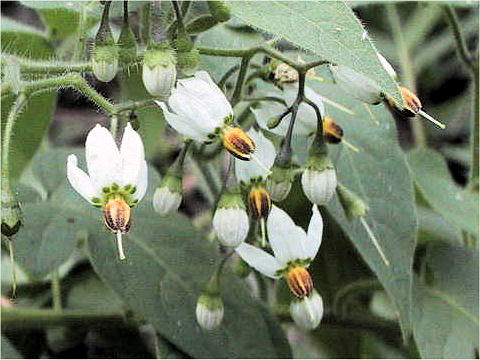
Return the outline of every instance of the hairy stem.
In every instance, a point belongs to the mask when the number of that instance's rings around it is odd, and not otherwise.
[[[239,72],[234,91],[231,101],[232,107],[236,107],[235,106],[240,100],[242,93],[243,87],[248,69],[249,64],[251,57],[252,56],[246,56],[242,58],[242,59]]]
[[[60,278],[59,274],[58,269],[55,269],[52,274],[51,285],[52,296],[53,306],[54,311],[61,312],[62,310],[62,300],[61,293]]]

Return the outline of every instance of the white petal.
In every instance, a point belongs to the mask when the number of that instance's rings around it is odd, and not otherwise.
[[[205,106],[209,113],[211,118],[215,119],[215,121],[223,123],[223,121],[228,115],[234,114],[232,108],[225,95],[211,79],[206,71],[196,72],[195,78],[179,80],[179,90],[183,91],[187,93]]]
[[[336,172],[335,169],[327,169],[323,171],[317,171],[308,169],[303,172],[301,180],[303,190],[308,199],[313,203],[319,205],[325,205],[332,197],[334,195],[337,184]]]
[[[135,185],[140,171],[143,165],[144,159],[145,158],[143,142],[139,134],[132,128],[130,123],[127,123],[124,132],[120,148],[120,152],[122,159],[122,185],[130,184]]]
[[[111,134],[107,129],[97,124],[89,133],[86,140],[86,159],[88,172],[94,188],[100,194],[102,187],[111,185],[114,182],[120,183],[121,179],[122,160],[119,151]]]
[[[97,197],[97,195],[93,187],[90,179],[86,173],[77,166],[77,157],[72,154],[68,156],[67,163],[67,177],[70,183],[75,190],[84,198],[92,204],[92,198]]]
[[[162,109],[165,118],[169,125],[173,127],[176,131],[192,139],[202,142],[207,140],[206,133],[193,126],[189,119],[169,111],[165,103],[159,101],[155,101]]]
[[[141,164],[137,179],[136,179],[134,184],[136,185],[137,189],[135,193],[134,192],[133,197],[139,201],[143,198],[146,192],[148,184],[148,168],[147,163],[144,159]]]
[[[272,142],[263,135],[262,132],[252,128],[246,133],[251,137],[255,144],[255,155],[266,168],[270,169],[274,162],[276,154],[275,148]],[[252,179],[260,176],[266,178],[268,175],[267,171],[263,168],[255,161],[247,161],[235,159],[235,171],[237,179],[248,183]]]
[[[271,255],[266,252],[251,245],[246,243],[242,243],[242,244],[235,249],[235,250],[243,260],[258,271],[267,276],[273,278],[278,278],[281,277],[275,274],[278,270],[281,270],[283,266]]]
[[[236,208],[218,208],[215,212],[213,219],[213,227],[221,243],[226,246],[232,247],[236,247],[242,243],[248,235],[249,227],[249,220],[248,215],[244,209]]]
[[[223,119],[217,119],[212,116],[207,105],[198,99],[190,95],[187,91],[176,90],[170,97],[168,102],[170,106],[178,115],[188,119],[188,124],[202,130],[206,133],[213,132],[216,127],[223,125]]]
[[[305,258],[310,258],[313,260],[315,257],[321,244],[323,232],[323,220],[321,215],[318,209],[317,205],[312,205],[312,216],[308,228],[306,242],[304,246],[305,254]]]
[[[283,265],[290,261],[295,260],[304,259],[305,252],[303,246],[306,240],[306,233],[301,227],[297,226],[286,212],[275,206],[273,206],[267,220],[268,239],[276,257]]]

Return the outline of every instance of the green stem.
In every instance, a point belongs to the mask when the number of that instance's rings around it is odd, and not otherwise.
[[[222,77],[218,83],[218,87],[222,90],[228,80],[240,67],[241,66],[237,64],[233,66],[222,76]]]
[[[111,115],[110,120],[110,131],[112,135],[112,136],[115,140],[117,134],[118,126],[118,116],[116,115]]]
[[[183,21],[182,13],[177,1],[176,0],[172,0],[172,5],[174,9],[175,12],[177,25],[178,33],[185,37],[186,34],[185,29]]]
[[[75,326],[96,325],[100,324],[105,325],[122,325],[129,322],[122,310],[100,311],[76,310],[64,310],[60,312],[52,309],[47,309],[23,308],[19,306],[9,308],[3,307],[1,309],[2,329],[19,328],[17,329],[54,327],[60,325]]]
[[[54,311],[61,312],[62,310],[62,301],[61,292],[60,279],[58,269],[55,269],[52,274],[51,285],[52,297],[53,303],[53,307]]]
[[[393,3],[386,4],[388,18],[392,28],[392,35],[397,51],[400,63],[400,66],[403,82],[408,89],[415,93],[416,92],[415,75],[413,69],[413,65],[409,54],[400,20],[397,10],[397,5]],[[413,119],[412,126],[413,134],[415,145],[420,146],[426,146],[427,142],[422,122],[420,122],[416,117]]]
[[[232,107],[236,107],[235,106],[239,101],[241,97],[242,93],[243,86],[245,82],[246,75],[248,70],[249,63],[251,58],[251,56],[246,56],[242,58],[242,59],[239,72],[236,83],[233,95],[231,101]]]
[[[276,102],[286,106],[285,100],[279,97],[271,96],[265,96],[261,97],[249,98],[245,97],[240,100],[244,101],[249,102],[254,102],[267,101]]]
[[[77,60],[83,58],[85,54],[86,32],[86,23],[87,13],[86,15],[87,10],[87,6],[82,6],[79,13],[79,17],[77,31],[77,42],[73,56],[73,59]],[[90,69],[89,69],[85,71],[90,71]]]
[[[148,45],[150,41],[151,31],[151,24],[150,15],[151,9],[151,5],[148,1],[148,3],[144,5],[141,9],[140,28],[140,39],[142,43],[143,44]]]

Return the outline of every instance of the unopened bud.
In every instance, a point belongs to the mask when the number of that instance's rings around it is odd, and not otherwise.
[[[103,82],[110,82],[115,76],[118,70],[118,66],[119,54],[118,49],[116,45],[96,45],[94,51],[92,55],[92,67],[95,77],[99,80]]]
[[[125,64],[133,63],[136,59],[137,45],[135,36],[128,22],[124,22],[120,35],[117,42],[117,45],[119,49],[119,57],[120,63]]]
[[[213,16],[209,15],[203,15],[196,18],[192,21],[187,24],[186,27],[186,32],[189,34],[197,34],[206,31],[216,25],[218,22]]]
[[[324,311],[323,301],[321,297],[315,289],[313,289],[312,293],[308,296],[301,299],[295,299],[291,301],[290,308],[290,313],[296,325],[300,328],[306,330],[312,330],[316,328],[320,323],[322,319]]]
[[[313,286],[313,281],[308,271],[305,267],[300,266],[296,266],[288,270],[286,274],[286,280],[289,287],[293,294],[298,297],[302,298],[310,295],[314,289]]]
[[[255,144],[251,138],[246,133],[243,129],[236,127],[228,126],[223,130],[222,137],[223,141],[223,145],[232,155],[241,160],[250,160],[253,152],[255,151]]]
[[[332,197],[337,186],[337,181],[336,172],[334,167],[327,155],[320,156],[310,156],[307,162],[307,169],[303,172],[301,180],[303,190],[308,199],[313,203],[319,205],[325,205]]]
[[[9,187],[2,184],[1,197],[1,210],[2,214],[1,233],[6,236],[10,237],[17,233],[23,222],[23,218],[19,203]]]
[[[338,184],[336,189],[340,203],[343,209],[348,220],[351,220],[356,217],[361,217],[365,216],[369,209],[365,202],[353,192],[341,184]]]
[[[249,211],[252,217],[256,219],[266,219],[270,212],[272,205],[272,201],[269,193],[264,187],[260,186],[254,186],[250,191],[248,195],[248,205]]]
[[[282,117],[277,115],[272,117],[267,120],[267,125],[268,129],[273,129],[277,127],[280,123],[282,119]]]
[[[223,193],[218,203],[213,219],[213,227],[221,243],[226,246],[232,247],[236,247],[242,243],[248,235],[249,227],[249,221],[247,212],[240,193],[239,189],[235,188],[236,189],[230,189]]]
[[[231,16],[231,13],[229,8],[223,0],[211,0],[207,2],[211,15],[219,22],[225,22],[229,20]]]
[[[382,94],[381,89],[377,83],[371,79],[347,67],[340,65],[331,65],[330,69],[336,84],[349,95],[363,102],[370,104],[378,104],[382,99]]]
[[[161,215],[166,215],[177,211],[181,203],[182,197],[182,179],[180,174],[167,173],[163,179],[160,187],[156,189],[154,194],[153,201],[153,206],[155,211]]]
[[[175,84],[176,78],[176,67],[175,65],[176,61],[173,50],[166,43],[152,47],[145,52],[142,74],[142,79],[145,87],[150,94],[154,96],[165,97],[169,96],[172,89]]]
[[[288,195],[291,189],[292,184],[294,176],[294,174],[291,168],[285,168],[275,165],[272,168],[271,173],[267,180],[267,187],[272,199],[275,201],[283,201]]]
[[[325,116],[323,120],[323,134],[324,138],[327,143],[336,144],[341,142],[342,140],[343,134],[343,130],[331,117],[327,116]]]
[[[207,330],[211,330],[219,326],[223,320],[224,312],[224,307],[223,302],[220,296],[215,294],[210,294],[208,292],[201,294],[197,301],[196,310],[196,318],[198,323],[203,329]]]

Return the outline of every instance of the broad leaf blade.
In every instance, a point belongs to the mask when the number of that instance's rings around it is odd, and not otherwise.
[[[433,150],[429,149],[418,149],[408,153],[408,159],[414,175],[415,181],[423,196],[433,208],[435,210],[444,217],[447,222],[473,234],[478,234],[479,229],[478,218],[479,214],[478,211],[479,207],[478,196],[468,192],[456,185],[452,179],[444,159],[440,154]]]
[[[249,24],[273,34],[277,35],[302,48],[313,52],[321,58],[336,64],[344,65],[365,75],[376,81],[386,95],[391,96],[397,104],[404,104],[395,81],[390,77],[381,64],[376,54],[376,50],[373,44],[364,34],[364,27],[345,3],[336,1],[322,1],[312,2],[300,1],[296,2],[280,1],[275,0],[266,2],[252,1],[230,1],[229,5],[234,15]]]

